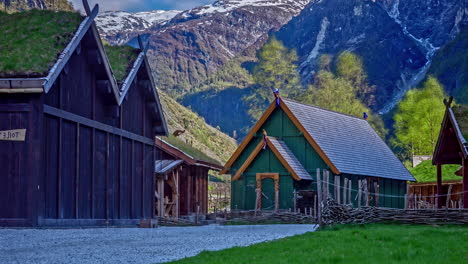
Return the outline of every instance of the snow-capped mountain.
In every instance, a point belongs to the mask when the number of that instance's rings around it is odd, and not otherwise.
[[[223,13],[227,12],[244,7],[273,7],[282,9],[287,12],[296,13],[301,11],[311,0],[220,0],[222,1],[217,1],[212,4],[199,7],[183,12],[182,15],[186,17],[207,15],[215,13]]]
[[[165,11],[163,10],[157,10],[153,11],[132,13],[121,11],[109,11],[101,13],[96,19],[97,24],[100,32],[103,37],[114,36],[121,36],[113,42],[116,44],[123,44],[127,42],[136,34],[141,33],[153,27],[163,25],[182,11],[175,10]]]
[[[177,13],[172,19],[150,23],[136,14],[131,14],[120,12],[108,12],[99,18],[98,25],[105,39],[113,44],[133,43],[132,39],[139,34],[144,34],[151,44],[148,53],[159,87],[172,94],[184,94],[195,85],[213,73],[232,58],[249,51],[253,54],[267,40],[269,32],[278,30],[295,16],[299,14],[311,0],[221,0],[208,5]]]

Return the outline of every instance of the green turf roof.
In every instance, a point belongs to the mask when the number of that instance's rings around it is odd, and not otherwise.
[[[0,77],[44,77],[57,60],[60,54],[73,37],[83,19],[79,13],[71,12],[40,10],[30,10],[32,11],[21,12],[10,14],[0,12],[0,30],[1,34],[0,41]]]
[[[453,111],[459,127],[465,139],[468,140],[468,105],[457,105],[452,108]]]
[[[115,77],[119,83],[123,82],[132,68],[134,62],[137,58],[140,51],[139,50],[127,45],[123,46],[112,46],[105,43],[105,49],[110,63]]]
[[[413,175],[418,182],[433,182],[437,181],[437,167],[432,164],[432,160],[426,160],[421,163],[415,167],[410,169],[411,174]],[[460,165],[442,165],[442,181],[460,180],[463,178],[454,174],[459,169]]]
[[[194,158],[195,159],[212,163],[218,165],[222,165],[218,161],[208,156],[208,155],[201,151],[186,143],[180,139],[175,137],[171,134],[170,133],[169,137],[163,137],[162,139],[168,143],[175,147]]]

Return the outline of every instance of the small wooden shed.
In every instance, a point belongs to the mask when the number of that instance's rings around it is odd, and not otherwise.
[[[154,191],[157,198],[157,215],[160,217],[172,217],[177,218],[182,216],[186,216],[198,214],[205,215],[208,213],[208,176],[209,170],[220,171],[222,166],[214,163],[198,159],[193,157],[165,141],[156,137],[156,147],[162,151],[162,157],[155,161],[155,174],[157,181],[157,189]]]
[[[317,170],[331,172],[328,185],[332,194],[335,190],[334,186],[339,186],[337,195],[342,194],[341,203],[358,205],[358,182],[365,182],[370,205],[400,208],[404,207],[404,196],[406,192],[406,182],[415,180],[409,172],[369,124],[366,120],[286,99],[280,99],[272,103],[225,165],[220,174],[232,174],[232,209],[245,210],[261,209],[265,210],[280,209],[292,209],[297,204],[311,205],[317,190]],[[260,197],[261,201],[255,201]]]
[[[433,160],[433,164],[437,166],[437,186],[438,204],[439,208],[443,206],[446,199],[444,195],[442,181],[442,166],[446,164],[457,164],[462,166],[456,174],[462,177],[463,181],[463,207],[468,209],[468,106],[452,106],[453,96],[448,101],[444,99],[444,104],[446,105],[446,109],[442,123],[440,132],[436,147],[434,151]]]
[[[115,78],[112,64],[102,43],[94,21],[98,13],[98,5],[92,11],[84,0],[87,16],[83,17],[65,48],[51,63],[52,67],[43,75],[32,74],[28,72],[18,73],[0,72],[0,181],[0,226],[85,226],[108,225],[136,225],[142,220],[154,217],[154,190],[156,186],[154,178],[154,160],[161,156],[161,152],[155,147],[154,140],[155,135],[168,135],[167,127],[146,55],[147,48],[140,42],[140,47],[133,52],[121,80]],[[35,11],[32,15],[41,16],[44,11]],[[53,15],[69,16],[69,13],[59,12]],[[40,27],[54,26],[49,23]],[[31,41],[30,45],[38,44]]]

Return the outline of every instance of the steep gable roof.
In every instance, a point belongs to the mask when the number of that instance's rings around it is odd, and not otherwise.
[[[75,52],[81,52],[81,43],[89,31],[92,36],[93,42],[97,49],[96,59],[103,65],[105,74],[107,79],[106,82],[115,99],[115,103],[120,106],[123,102],[138,72],[142,66],[148,71],[148,79],[149,77],[151,95],[154,102],[152,109],[156,116],[160,116],[162,130],[161,135],[168,135],[168,130],[166,120],[165,120],[156,85],[152,76],[146,54],[149,44],[144,46],[139,37],[139,45],[138,56],[128,62],[134,64],[123,81],[120,88],[115,77],[94,20],[97,16],[99,11],[99,5],[96,5],[91,11],[87,0],[83,0],[83,5],[87,15],[83,20],[63,51],[59,54],[58,58],[45,77],[31,78],[0,78],[0,93],[48,93]]]
[[[278,139],[272,137],[268,137],[268,140],[271,142],[270,149],[271,147],[274,153],[278,153],[277,157],[284,159],[287,164],[288,164],[290,168],[297,176],[297,177],[301,179],[312,180],[312,178],[303,166],[289,148],[285,143],[285,142]]]
[[[280,99],[280,107],[304,135],[307,140],[325,162],[331,169],[334,174],[339,174],[343,173],[378,177],[402,180],[414,181],[414,178],[380,137],[376,133],[366,120],[304,104],[288,99]],[[259,121],[250,132],[233,155],[226,164],[221,173],[226,173],[254,136],[276,108],[275,102],[273,102]]]
[[[283,101],[320,147],[327,155],[341,173],[371,176],[403,180],[414,181],[414,178],[370,125],[366,120],[304,104],[290,100],[284,99]]]
[[[273,153],[292,176],[296,180],[312,180],[312,178],[302,165],[297,159],[284,142],[275,138],[266,136],[265,140],[267,145]],[[260,141],[252,152],[236,173],[232,178],[232,181],[235,181],[239,179],[241,175],[250,165],[261,152],[265,148],[263,139],[262,141]]]
[[[446,159],[448,155],[451,162],[455,162],[461,158],[457,152],[461,152],[466,159],[468,156],[468,106],[451,106],[453,100],[452,96],[448,101],[444,100],[446,107],[446,111],[444,115],[438,140],[434,151],[433,160],[433,164],[436,165]],[[448,147],[443,145],[450,145],[450,149]],[[454,153],[443,153],[445,152],[456,152]]]

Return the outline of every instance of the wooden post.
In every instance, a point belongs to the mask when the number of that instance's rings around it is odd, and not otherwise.
[[[294,209],[294,213],[297,213],[297,192],[295,189],[293,192],[293,197]]]
[[[463,194],[461,195],[463,198],[463,207],[461,208],[468,208],[468,159],[463,159],[462,157],[462,164],[463,168],[462,173],[463,181],[462,190]]]
[[[321,218],[321,213],[322,197],[322,187],[321,189],[322,183],[320,175],[320,168],[317,168],[316,172],[317,180],[317,196],[318,206],[316,207],[317,213],[318,223],[320,227],[322,225]]]
[[[317,195],[315,195],[314,198],[314,202],[313,206],[314,210],[313,213],[313,217],[316,218],[317,204]]]
[[[348,186],[348,200],[351,205],[351,207],[353,207],[352,196],[352,181],[353,180],[349,179],[348,184],[349,188]]]
[[[441,208],[442,206],[442,166],[439,162],[437,165],[437,200],[438,208]]]
[[[404,208],[405,210],[408,209],[408,194],[405,194],[404,197],[404,201],[405,199],[404,204]]]
[[[256,193],[255,208],[255,216],[257,216],[257,212],[259,208],[259,203],[261,190],[257,187],[256,189]]]
[[[275,213],[278,213],[279,207],[279,192],[280,188],[279,181],[279,175],[277,179],[276,177],[274,181],[275,185]]]
[[[349,179],[345,178],[344,177],[343,190],[342,204],[346,205],[347,203],[347,199],[346,195],[348,180]]]
[[[340,176],[335,176],[336,187],[337,193],[337,203],[340,204],[341,204],[341,198],[340,193],[341,195],[340,184],[341,186]]]
[[[453,185],[454,184],[450,184],[449,186],[447,195],[446,200],[446,209],[448,209],[450,204],[449,203],[449,202],[451,198],[451,193]]]
[[[369,205],[369,194],[367,180],[366,178],[364,181],[365,198],[365,206],[368,207]]]
[[[358,192],[358,208],[362,207],[361,206],[362,192],[362,180],[358,180],[358,187],[359,185]]]
[[[378,182],[375,181],[374,184],[375,199],[375,203],[374,205],[375,207],[379,207],[379,187]]]
[[[325,184],[325,201],[327,201],[330,193],[329,183],[330,179],[329,176],[331,175],[329,175],[327,170],[324,170]]]

